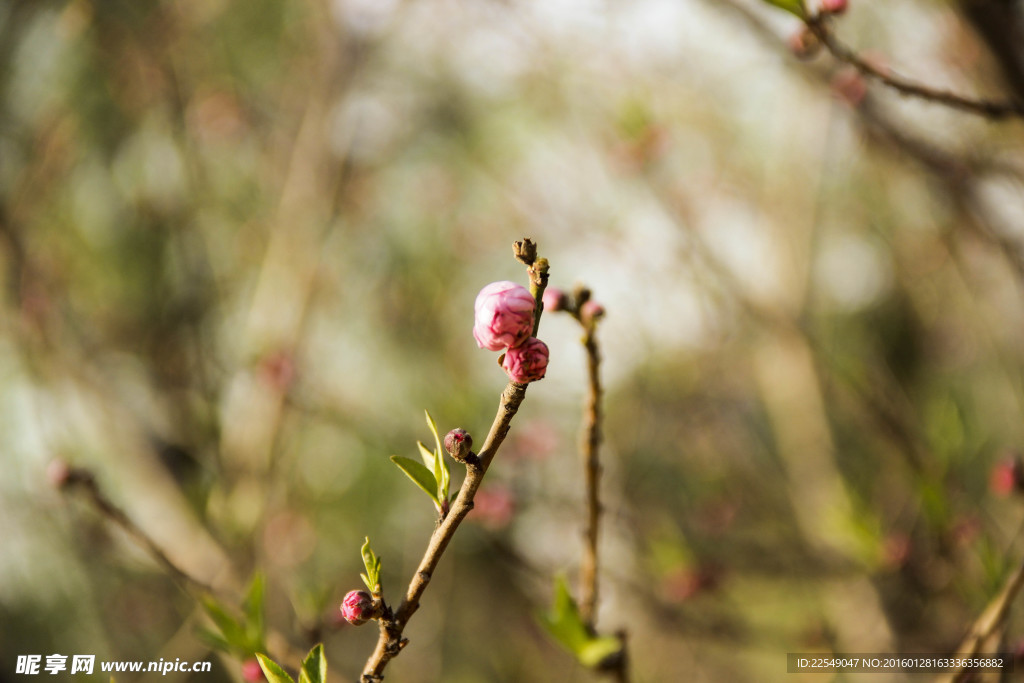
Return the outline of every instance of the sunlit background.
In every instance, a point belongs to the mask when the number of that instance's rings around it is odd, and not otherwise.
[[[589,286],[608,314],[599,329],[606,388],[599,631],[627,631],[633,681],[786,681],[786,652],[952,652],[1024,553],[1019,537],[1024,514],[1006,464],[1024,439],[1024,172],[1021,121],[994,122],[868,85],[827,54],[799,62],[786,46],[800,21],[757,0],[309,0],[11,0],[0,5],[0,451],[0,681],[13,681],[19,654],[93,654],[105,660],[211,659],[214,669],[189,681],[241,681],[241,658],[212,651],[196,630],[211,627],[196,601],[81,493],[56,491],[46,474],[55,459],[92,471],[100,488],[185,572],[238,600],[255,570],[267,574],[267,624],[282,662],[322,640],[336,680],[355,680],[377,639],[376,627],[338,623],[336,604],[359,580],[364,535],[383,558],[385,598],[397,605],[435,524],[432,505],[387,459],[430,439],[422,411],[483,441],[507,378],[471,337],[473,297],[491,280],[527,281],[510,245],[528,235],[550,261],[552,287]],[[548,377],[531,387],[508,438],[406,633],[411,643],[386,671],[395,682],[597,681],[539,627],[559,573],[574,583],[582,552],[583,482],[578,446],[587,375],[579,326],[567,316],[545,315],[540,334],[552,350]],[[868,59],[936,87],[1001,100],[1013,95],[990,48],[952,2],[853,0],[835,30]],[[1024,638],[1024,619],[1013,613],[1001,640],[1011,650]]]

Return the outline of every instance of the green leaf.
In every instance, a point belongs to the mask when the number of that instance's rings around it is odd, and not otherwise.
[[[360,575],[364,582],[372,593],[377,593],[380,583],[380,569],[381,563],[380,559],[374,552],[370,546],[370,541],[367,535],[361,550],[361,554],[366,572]]]
[[[799,18],[803,19],[806,15],[802,0],[765,0],[767,3],[791,13]]]
[[[439,491],[439,498],[443,500],[447,499],[449,491],[450,479],[450,470],[446,462],[442,456],[438,454],[437,460],[440,464],[441,473]]]
[[[436,446],[435,453],[440,455],[442,451],[441,442],[436,423],[427,411],[425,409],[425,414],[428,426],[430,429],[434,437]]]
[[[608,657],[615,654],[621,650],[621,643],[617,638],[609,636],[603,637],[592,637],[584,644],[576,654],[578,661],[583,665],[589,668],[595,668]]]
[[[581,664],[589,668],[597,667],[604,659],[620,650],[621,646],[618,639],[613,637],[599,637],[591,635],[579,612],[577,605],[571,596],[564,575],[556,578],[553,606],[551,611],[541,616],[540,621],[553,638],[574,655]]]
[[[251,649],[248,637],[242,625],[233,617],[214,599],[210,597],[204,597],[201,601],[203,608],[220,631],[225,641],[235,648],[243,651]]]
[[[303,662],[299,675],[299,683],[326,683],[327,662],[323,650],[323,645],[318,643],[309,653]]]
[[[295,683],[291,676],[281,668],[278,664],[262,653],[255,653],[258,661],[269,683]]]
[[[395,455],[389,458],[418,486],[429,495],[436,505],[440,508],[440,504],[437,495],[437,482],[432,473],[422,464],[410,459]]]
[[[233,652],[234,648],[221,636],[208,629],[202,627],[198,627],[195,632],[198,639],[208,646],[217,651],[228,653]]]
[[[577,654],[585,644],[589,636],[578,609],[569,592],[565,577],[560,575],[556,579],[553,605],[551,611],[541,616],[541,622],[555,640],[572,653]]]
[[[249,587],[243,605],[243,611],[246,620],[245,629],[251,650],[264,650],[264,609],[265,581],[262,572],[255,572]]]
[[[433,470],[435,466],[435,457],[433,453],[431,453],[421,441],[417,441],[417,445],[424,464],[428,469]]]

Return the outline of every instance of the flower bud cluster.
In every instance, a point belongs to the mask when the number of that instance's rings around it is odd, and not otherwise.
[[[475,319],[473,334],[480,348],[496,351],[505,349],[505,356],[501,365],[513,382],[526,383],[541,379],[545,376],[548,359],[548,349],[544,342],[532,336],[536,301],[525,287],[509,281],[502,281],[489,284],[480,291],[475,302]]]

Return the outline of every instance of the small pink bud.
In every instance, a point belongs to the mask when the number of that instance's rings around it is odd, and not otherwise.
[[[821,48],[821,43],[817,36],[807,26],[803,26],[796,32],[790,36],[787,42],[790,50],[799,60],[809,60],[818,54]]]
[[[842,14],[848,9],[848,0],[820,0],[820,8],[822,13],[838,15]]]
[[[502,363],[502,367],[513,382],[523,384],[542,379],[545,375],[549,357],[549,350],[545,343],[536,338],[531,337],[520,346],[508,349]]]
[[[348,622],[354,625],[360,625],[364,623],[375,616],[375,606],[374,601],[371,595],[365,591],[359,590],[355,590],[347,593],[340,607],[342,615]]]
[[[458,461],[463,461],[470,452],[473,441],[471,435],[463,429],[457,428],[448,432],[444,438],[444,446],[446,450],[452,457]]]
[[[555,288],[546,288],[542,296],[543,308],[545,312],[556,312],[564,309],[566,302],[566,296],[563,291]]]
[[[483,488],[475,494],[473,508],[469,515],[468,519],[478,522],[491,529],[496,530],[506,527],[513,518],[516,506],[515,498],[512,492],[506,488],[499,485]]]
[[[507,347],[516,347],[529,338],[533,328],[535,301],[533,297],[525,287],[509,281],[502,281],[489,284],[480,291],[475,302],[475,320],[473,334],[480,348],[497,351]]]
[[[583,320],[586,321],[595,319],[604,315],[605,311],[604,306],[593,300],[587,300],[582,306],[580,310],[580,315]]]
[[[867,84],[863,76],[852,66],[841,70],[831,79],[831,90],[836,96],[851,107],[856,108],[862,103],[867,94]]]
[[[66,461],[58,458],[53,460],[47,465],[46,472],[47,481],[55,488],[60,489],[67,485],[72,477],[72,472],[71,468]]]
[[[244,661],[242,665],[242,673],[243,679],[249,683],[258,683],[266,679],[257,658],[249,658]]]
[[[991,491],[997,495],[1005,497],[1015,492],[1024,491],[1024,464],[1016,457],[1009,457],[995,464],[991,470],[989,484]]]

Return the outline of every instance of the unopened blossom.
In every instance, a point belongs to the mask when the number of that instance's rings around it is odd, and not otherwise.
[[[582,306],[580,310],[580,316],[585,320],[595,319],[604,315],[605,311],[604,307],[599,303],[593,300],[587,300]]]
[[[266,679],[257,658],[253,657],[245,660],[242,665],[242,678],[248,683],[258,683]]]
[[[566,300],[566,296],[564,292],[556,288],[548,288],[544,292],[542,296],[544,312],[553,312],[565,309]]]
[[[373,599],[371,595],[365,591],[359,590],[354,590],[347,593],[343,600],[340,609],[343,617],[350,623],[354,625],[360,625],[371,619],[374,615],[375,608]]]
[[[459,461],[463,461],[470,452],[472,446],[473,440],[470,434],[463,429],[457,428],[448,432],[444,438],[444,446],[447,452],[454,458]]]
[[[508,349],[502,363],[503,368],[512,381],[523,384],[542,379],[545,375],[548,362],[549,352],[547,345],[539,339],[531,337],[520,346]]]
[[[531,336],[534,319],[535,299],[524,286],[509,281],[502,281],[489,284],[480,291],[475,302],[475,320],[473,334],[480,348],[496,351],[509,347],[517,347]]]
[[[821,0],[820,5],[822,12],[829,14],[842,14],[848,9],[848,0]]]

